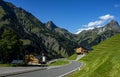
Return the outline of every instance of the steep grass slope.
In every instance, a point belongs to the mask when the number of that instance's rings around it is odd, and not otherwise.
[[[60,59],[50,64],[49,66],[55,66],[64,65],[69,63],[69,61]]]
[[[94,46],[93,48],[94,50],[86,56],[79,61],[82,61],[84,63],[84,67],[81,70],[74,73],[67,77],[120,77],[120,34],[118,34],[106,40],[98,45]]]
[[[74,54],[66,59],[71,60],[76,60],[77,56],[77,54],[75,52]]]

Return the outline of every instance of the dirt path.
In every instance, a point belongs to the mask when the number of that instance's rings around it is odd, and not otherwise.
[[[86,55],[84,54],[80,54],[82,55],[78,55],[76,59],[76,61],[77,61]]]

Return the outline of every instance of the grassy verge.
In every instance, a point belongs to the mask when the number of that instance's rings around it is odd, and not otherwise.
[[[75,60],[77,58],[77,54],[74,54],[66,59],[70,60]]]
[[[50,64],[49,65],[49,66],[53,66],[64,65],[69,63],[69,61],[65,60],[60,60],[62,59],[58,60]]]
[[[106,40],[98,45],[93,47],[94,50],[86,56],[81,59],[80,61],[84,62],[85,65],[81,70],[74,73],[68,76],[69,77],[120,77],[120,34],[116,35],[111,38]]]
[[[0,64],[0,67],[12,67],[12,65],[10,64]]]
[[[15,67],[24,66],[28,66],[24,64],[0,64],[0,67]]]

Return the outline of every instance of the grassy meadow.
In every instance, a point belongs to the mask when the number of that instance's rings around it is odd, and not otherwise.
[[[66,60],[62,60],[60,59],[50,64],[49,65],[49,66],[53,66],[64,65],[69,63],[70,62]]]
[[[120,77],[120,34],[118,34],[108,39],[93,47],[93,51],[91,52],[86,56],[81,59],[81,60],[79,61],[84,63],[84,65],[81,69],[80,71],[77,71],[68,76],[69,77]]]
[[[70,60],[76,60],[77,56],[76,52],[75,54],[74,54],[66,59]]]

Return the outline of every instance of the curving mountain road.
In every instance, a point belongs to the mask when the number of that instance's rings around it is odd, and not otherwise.
[[[8,76],[6,77],[63,77],[63,76],[72,72],[78,69],[82,66],[82,63],[75,61],[71,61],[71,63],[67,65],[59,67],[51,68],[46,69],[38,71],[30,72],[16,75]]]

